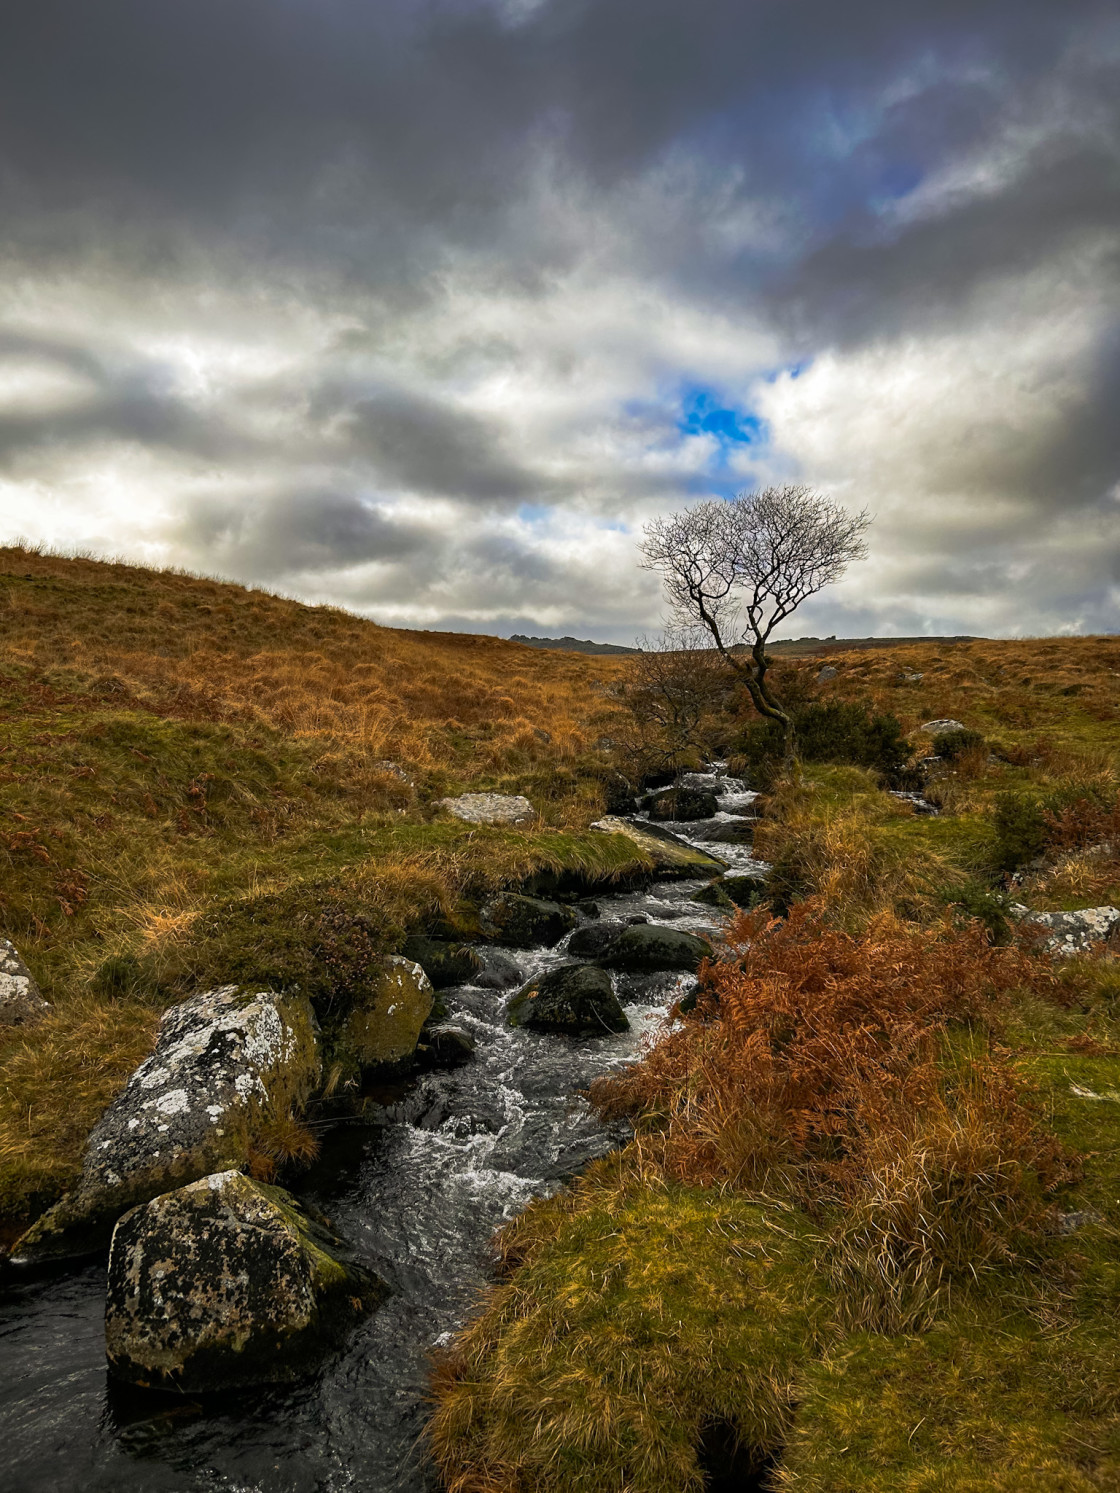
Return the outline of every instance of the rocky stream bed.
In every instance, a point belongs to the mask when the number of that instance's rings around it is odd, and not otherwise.
[[[10,1271],[0,1283],[0,1481],[8,1493],[187,1490],[418,1493],[436,1486],[423,1454],[426,1379],[431,1351],[464,1321],[488,1275],[488,1240],[535,1195],[550,1192],[625,1138],[598,1124],[579,1095],[593,1078],[633,1058],[693,979],[688,973],[613,973],[610,978],[628,1019],[628,1029],[575,1038],[508,1024],[507,1007],[512,991],[574,960],[568,944],[602,923],[641,924],[717,937],[727,912],[692,900],[704,878],[656,881],[642,890],[596,896],[600,918],[584,909],[575,930],[552,946],[505,950],[516,965],[516,986],[487,989],[482,977],[444,992],[448,1020],[474,1040],[474,1054],[462,1066],[372,1088],[362,1120],[337,1123],[324,1134],[318,1162],[291,1185],[312,1215],[326,1215],[359,1264],[389,1286],[389,1296],[349,1332],[343,1348],[302,1381],[211,1395],[133,1389],[105,1373],[105,1263],[57,1266],[37,1274]],[[714,814],[681,823],[663,813],[662,829],[722,858],[732,875],[762,870],[751,858],[745,820],[751,797],[740,783],[719,780]]]

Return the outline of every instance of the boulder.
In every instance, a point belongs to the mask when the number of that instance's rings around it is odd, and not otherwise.
[[[480,963],[480,971],[472,979],[472,983],[484,989],[499,990],[511,989],[521,984],[524,978],[524,973],[520,965],[503,949],[483,947],[476,952]]]
[[[343,1244],[323,1226],[312,1221],[286,1193],[227,1169],[161,1195],[123,1215],[113,1232],[107,1278],[106,1345],[110,1374],[132,1385],[195,1393],[302,1378],[342,1339],[353,1322],[384,1298],[386,1287],[373,1273],[348,1259]]]
[[[451,1024],[441,1024],[430,1028],[426,1031],[419,1051],[431,1067],[446,1069],[458,1067],[471,1059],[477,1049],[475,1039],[465,1028]]]
[[[226,986],[197,995],[167,1011],[161,1020],[153,1053],[136,1070],[90,1134],[77,1187],[34,1223],[12,1248],[13,1260],[24,1263],[85,1255],[104,1246],[119,1215],[137,1204],[215,1171],[244,1165],[262,1124],[302,1106],[320,1080],[318,1028],[307,998],[246,986]]]
[[[51,1012],[51,1006],[42,995],[36,982],[13,944],[6,939],[0,939],[0,1027],[35,1025]]]
[[[765,895],[767,888],[767,872],[761,869],[756,873],[731,874],[723,878],[720,885],[726,894],[736,906],[746,909],[754,908]]]
[[[516,948],[529,948],[554,945],[577,925],[578,919],[574,911],[555,902],[506,891],[494,897],[482,908],[479,926],[488,937]]]
[[[582,1036],[621,1032],[628,1029],[629,1023],[613,990],[610,978],[603,969],[590,965],[569,965],[553,969],[529,984],[512,999],[507,1007],[509,1025],[545,1032]]]
[[[420,964],[400,955],[389,955],[371,972],[368,983],[337,1026],[332,1026],[326,1034],[332,1063],[340,1065],[343,1076],[353,1076],[372,1069],[395,1066],[413,1055],[423,1026],[431,1014],[435,998],[433,985]]]
[[[716,880],[709,883],[691,896],[691,901],[707,906],[728,910],[732,910],[736,905],[723,887],[720,881]]]
[[[624,930],[626,924],[615,922],[607,922],[577,929],[572,935],[567,946],[568,953],[575,958],[598,958]]]
[[[818,671],[816,678],[818,683],[826,682],[837,678],[839,672],[836,667],[829,665],[824,665]]]
[[[630,973],[648,973],[664,971],[679,971],[695,973],[702,959],[711,957],[712,949],[708,940],[683,931],[654,924],[635,924],[624,929],[599,957],[599,962],[608,968]]]
[[[608,816],[592,824],[591,829],[605,833],[623,835],[633,842],[647,859],[658,876],[663,879],[719,875],[727,869],[726,863],[713,856],[690,845],[663,828],[649,823],[639,824],[629,820]]]
[[[702,820],[714,817],[718,810],[717,794],[711,788],[692,786],[682,783],[670,792],[658,795],[651,804],[649,812],[652,819],[685,822]]]
[[[438,800],[436,806],[445,809],[455,817],[469,823],[483,825],[523,826],[535,822],[537,815],[528,799],[520,795],[505,795],[494,793],[468,793],[457,797]]]
[[[950,732],[963,731],[967,728],[961,723],[951,718],[944,718],[930,721],[921,725],[920,729],[924,732],[936,736]]]
[[[1069,912],[1029,913],[1023,921],[1048,931],[1045,946],[1049,952],[1064,956],[1088,952],[1099,943],[1120,944],[1120,910],[1111,905]]]
[[[461,943],[420,935],[412,935],[406,939],[402,947],[403,957],[419,964],[435,989],[444,989],[472,982],[482,966],[478,953],[473,948]]]

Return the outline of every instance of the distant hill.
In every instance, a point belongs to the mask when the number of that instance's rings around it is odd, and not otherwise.
[[[826,654],[870,649],[895,648],[919,644],[959,644],[986,640],[972,635],[926,636],[909,637],[825,638],[808,637],[770,641],[767,645],[767,653],[781,657],[809,657]],[[745,651],[745,645],[738,645],[737,651]]]
[[[578,639],[566,636],[561,638],[541,638],[522,635],[511,635],[510,641],[538,649],[553,649],[592,655],[636,655],[640,650],[636,648]]]

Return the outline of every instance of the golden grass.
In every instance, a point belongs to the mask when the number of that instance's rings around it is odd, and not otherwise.
[[[306,606],[271,594],[198,577],[93,560],[64,558],[17,547],[0,550],[0,618],[4,662],[25,667],[42,686],[62,691],[74,679],[108,699],[132,698],[163,715],[195,720],[259,722],[296,738],[310,738],[421,768],[461,764],[463,734],[484,726],[486,740],[475,743],[466,766],[478,771],[567,759],[589,748],[613,713],[603,691],[625,668],[624,660],[540,650],[490,637],[389,629],[335,608]]]

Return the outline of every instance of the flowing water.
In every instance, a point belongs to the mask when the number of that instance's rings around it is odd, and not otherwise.
[[[106,1377],[103,1340],[104,1268],[100,1263],[42,1279],[7,1279],[0,1288],[0,1487],[7,1493],[101,1493],[159,1493],[163,1490],[425,1493],[437,1486],[422,1452],[426,1375],[431,1350],[465,1320],[488,1274],[488,1239],[535,1195],[546,1194],[620,1140],[598,1124],[578,1095],[594,1077],[632,1058],[689,978],[664,976],[642,981],[618,976],[632,1030],[616,1036],[575,1039],[508,1029],[502,1017],[507,994],[469,986],[446,993],[450,1019],[471,1031],[478,1045],[474,1059],[455,1071],[429,1074],[384,1094],[378,1124],[341,1125],[326,1136],[322,1157],[298,1188],[393,1288],[393,1296],[355,1331],[345,1351],[308,1382],[210,1398],[154,1396],[113,1386]],[[605,919],[646,919],[696,931],[713,931],[721,915],[688,900],[697,883],[678,882],[598,899]],[[717,820],[672,827],[740,868],[755,864],[744,847],[705,843],[704,835],[750,801],[732,802],[730,783]],[[567,958],[562,945],[515,955],[526,978]]]

